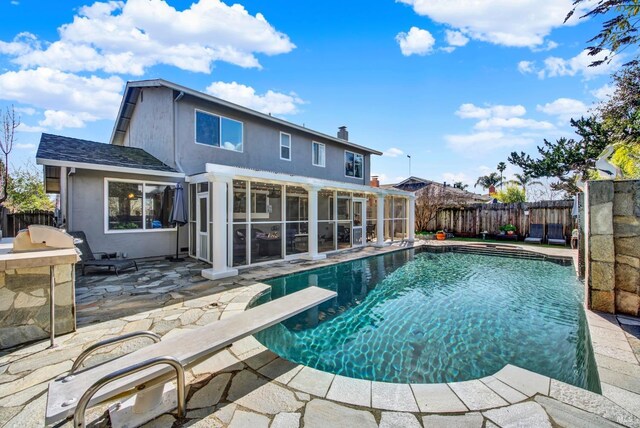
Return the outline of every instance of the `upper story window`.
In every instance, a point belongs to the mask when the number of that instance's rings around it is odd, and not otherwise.
[[[280,159],[285,160],[291,160],[291,135],[286,133],[280,132]]]
[[[321,143],[316,142],[312,142],[312,164],[315,166],[325,167],[325,145]]]
[[[195,112],[195,143],[223,148],[229,150],[243,152],[243,123],[235,120],[205,112],[197,110]]]
[[[362,154],[352,153],[354,152],[345,151],[345,176],[350,177],[359,178],[363,178],[364,162],[364,158]]]

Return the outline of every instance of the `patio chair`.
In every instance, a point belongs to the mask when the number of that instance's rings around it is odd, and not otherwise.
[[[548,224],[548,229],[547,240],[548,244],[565,245],[566,247],[567,242],[563,232],[563,224]]]
[[[524,242],[537,243],[541,245],[543,240],[544,234],[544,228],[542,224],[531,224],[529,234],[525,237]]]
[[[123,259],[109,258],[113,255],[103,252],[93,253],[90,247],[84,232],[80,231],[72,232],[67,233],[75,238],[74,242],[80,253],[82,274],[85,275],[85,271],[87,267],[107,267],[109,271],[113,268],[114,272],[119,275],[120,271],[131,268],[138,270],[137,264],[134,260],[128,259]],[[95,254],[100,254],[106,257],[102,259],[96,259]]]

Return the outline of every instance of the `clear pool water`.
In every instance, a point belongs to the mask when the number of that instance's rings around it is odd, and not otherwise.
[[[407,250],[334,265],[270,280],[271,294],[262,297],[256,304],[315,285],[337,291],[338,298],[256,335],[259,341],[284,358],[325,371],[355,378],[401,383],[434,383],[464,381],[494,374],[506,364],[513,364],[579,386],[595,390],[598,382],[593,376],[591,352],[583,309],[583,287],[576,277],[572,266],[564,266],[553,262],[451,252],[437,253],[415,250]]]

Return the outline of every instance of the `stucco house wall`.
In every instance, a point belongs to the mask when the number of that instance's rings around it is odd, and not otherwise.
[[[105,233],[105,178],[110,178],[176,184],[176,179],[146,175],[137,175],[109,172],[82,170],[77,170],[70,180],[71,187],[70,196],[70,214],[68,230],[73,231],[85,231],[93,252],[126,252],[129,258],[151,257],[164,256],[175,254],[176,233],[174,229],[155,231],[134,231]],[[188,226],[183,226],[180,230],[180,248],[188,247]]]
[[[188,176],[205,172],[205,163],[212,163],[243,168],[250,168],[362,185],[368,185],[370,180],[370,155],[364,151],[322,137],[308,135],[298,130],[264,120],[237,110],[186,94],[178,101],[174,101],[179,93],[166,87],[149,87],[141,90],[124,141],[125,145],[141,148],[170,166],[182,171]],[[243,122],[243,152],[238,152],[195,143],[195,113],[196,109]],[[345,150],[364,155],[364,169],[362,178],[345,177]],[[312,165],[312,141],[325,144],[325,168]],[[291,160],[280,160],[280,132],[291,134]],[[174,135],[178,143],[176,163],[173,143]],[[174,112],[176,120],[173,124]]]

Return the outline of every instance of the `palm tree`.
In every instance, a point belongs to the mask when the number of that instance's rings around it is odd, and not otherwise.
[[[508,183],[520,186],[526,191],[527,186],[536,185],[543,185],[543,183],[539,181],[533,179],[530,175],[526,174],[518,174],[514,174],[515,179],[508,181]]]
[[[500,186],[502,190],[503,180],[503,173],[506,169],[506,167],[507,167],[505,162],[501,162],[497,165],[497,169],[500,173]]]
[[[461,190],[465,190],[468,186],[467,184],[462,184],[464,183],[460,181],[453,183],[453,187]]]
[[[493,172],[488,175],[479,177],[474,186],[476,188],[479,184],[483,189],[488,189],[492,186],[497,186],[495,185],[501,184],[502,180],[498,174]]]

